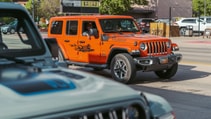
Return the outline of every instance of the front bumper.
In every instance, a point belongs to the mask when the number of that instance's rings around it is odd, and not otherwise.
[[[141,68],[141,70],[146,71],[157,71],[161,70],[168,69],[174,64],[179,62],[182,58],[182,55],[180,54],[169,54],[171,55],[163,56],[154,56],[142,57],[134,58],[135,61],[138,68]]]
[[[7,33],[8,32],[8,28],[4,27],[6,28],[2,27],[4,28],[1,28],[2,33]]]

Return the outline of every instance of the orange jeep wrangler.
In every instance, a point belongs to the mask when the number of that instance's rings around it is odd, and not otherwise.
[[[172,43],[170,39],[162,37],[141,34],[140,30],[135,21],[133,17],[129,16],[107,15],[94,15],[92,16],[64,16],[52,17],[50,21],[48,33],[48,37],[52,38],[56,38],[59,46],[58,53],[58,59],[67,61],[69,65],[70,64],[91,67],[97,70],[110,69],[112,78],[118,81],[123,83],[127,83],[135,79],[136,71],[141,70],[144,72],[149,71],[154,71],[157,76],[161,78],[170,78],[176,74],[178,67],[178,63],[183,56],[180,54],[176,54],[172,51],[180,50],[179,49],[176,43]]]

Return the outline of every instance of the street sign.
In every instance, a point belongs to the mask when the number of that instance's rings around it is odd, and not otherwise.
[[[62,0],[61,2],[62,8],[62,12],[67,13],[75,13],[73,14],[80,13],[80,14],[87,13],[99,13],[99,7],[100,3],[99,0]]]

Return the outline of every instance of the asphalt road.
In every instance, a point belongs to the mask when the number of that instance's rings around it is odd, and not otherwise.
[[[177,119],[211,119],[211,89],[210,91],[211,83],[211,52],[211,39],[204,39],[201,37],[180,37],[176,38],[172,38],[172,41],[176,43],[180,46],[180,50],[178,53],[183,53],[183,58],[179,65],[178,71],[176,75],[170,79],[164,80],[160,79],[152,72],[140,72],[142,71],[137,72],[136,81],[129,85],[131,87],[137,90],[144,91],[162,96],[171,104],[175,112]],[[95,74],[102,75],[106,77],[111,78],[109,70],[98,71],[94,71],[88,68],[85,68],[80,70],[82,70],[90,72]]]
[[[179,45],[180,49],[179,53],[183,53],[183,58],[179,65],[178,73],[172,78],[167,80],[162,80],[157,77],[153,72],[140,72],[142,71],[137,72],[136,81],[129,85],[127,85],[137,90],[144,91],[162,96],[171,104],[175,112],[177,119],[211,119],[211,89],[210,91],[211,83],[211,72],[210,68],[211,64],[211,39],[206,39],[208,38],[203,39],[202,37],[175,37],[170,39]],[[111,79],[110,71],[106,70],[100,71],[95,71],[91,68],[75,67],[74,66],[70,68],[75,68],[81,70],[99,75],[101,75]]]
[[[176,75],[172,79],[166,80],[161,80],[155,76],[152,72],[145,73],[139,72],[136,78],[136,82],[134,84],[128,85],[135,89],[152,93],[159,95],[163,97],[169,101],[175,111],[177,119],[211,119],[211,89],[210,91],[211,83],[211,67],[211,39],[204,39],[201,37],[181,37],[179,38],[172,38],[172,41],[176,43],[181,47],[179,53],[182,53],[183,57],[182,61],[180,63],[178,71]]]

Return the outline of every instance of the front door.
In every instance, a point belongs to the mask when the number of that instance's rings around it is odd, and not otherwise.
[[[82,23],[81,32],[79,36],[78,45],[78,49],[79,53],[78,55],[79,61],[83,62],[96,64],[100,63],[101,53],[101,41],[99,36],[97,37],[94,36],[89,34],[90,27],[92,29],[98,30],[96,29],[98,29],[96,24],[94,20],[82,20],[81,23]]]

